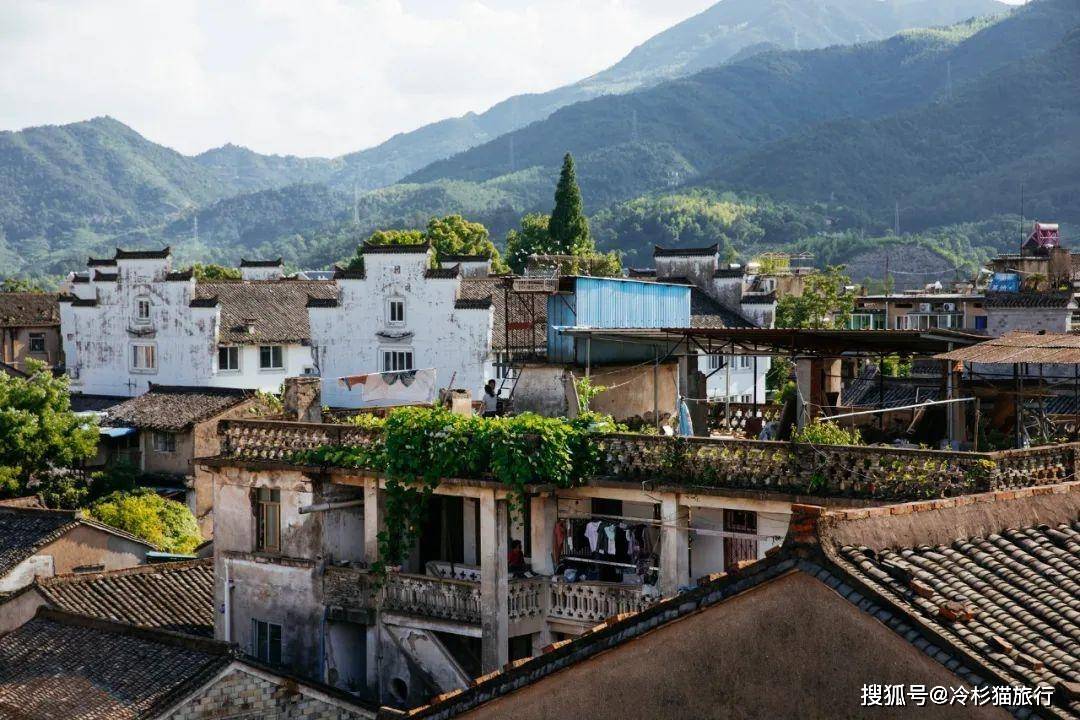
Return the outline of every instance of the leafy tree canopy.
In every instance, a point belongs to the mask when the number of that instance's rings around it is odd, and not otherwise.
[[[483,255],[492,258],[492,271],[497,272],[505,272],[507,268],[494,244],[490,239],[488,230],[483,224],[469,221],[460,215],[454,214],[443,217],[434,217],[429,220],[426,230],[404,229],[376,230],[368,239],[369,243],[379,245],[403,245],[430,242],[435,252],[433,263],[436,267],[442,263],[442,258],[449,255]],[[348,265],[349,269],[363,269],[363,249],[361,245]]]
[[[185,505],[162,497],[153,491],[145,488],[129,492],[114,492],[94,503],[90,509],[91,516],[104,523],[133,534],[168,552],[186,554],[192,552],[202,540],[195,517]]]
[[[19,495],[27,492],[27,484],[34,475],[53,467],[66,467],[93,456],[97,450],[98,430],[93,421],[75,415],[70,408],[67,377],[54,376],[45,364],[31,360],[28,364],[29,377],[23,378],[0,372],[0,495]]]
[[[831,266],[827,270],[807,276],[806,284],[802,294],[798,296],[787,295],[779,299],[776,310],[776,327],[818,329],[841,328],[846,326],[854,307],[854,294],[847,289],[850,279],[844,275],[842,266]]]
[[[233,268],[211,263],[194,263],[191,269],[196,280],[200,282],[208,282],[226,280],[239,280],[243,277],[241,271],[237,268]]]

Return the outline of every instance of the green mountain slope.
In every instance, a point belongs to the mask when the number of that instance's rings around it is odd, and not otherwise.
[[[1057,47],[957,89],[953,99],[872,122],[844,121],[827,125],[749,153],[717,170],[712,180],[721,186],[768,191],[770,195],[803,201],[829,196],[841,203],[880,210],[881,216],[890,213],[898,201],[903,207],[903,215],[919,226],[941,225],[1018,207],[1021,182],[1025,188],[1027,215],[1080,219],[1080,174],[1080,101],[1076,74],[1080,66],[1080,31],[1077,27]]]
[[[547,92],[514,96],[487,110],[441,121],[397,136],[379,146],[343,157],[344,168],[331,179],[332,184],[365,189],[388,185],[433,162],[448,157],[545,118],[560,108],[601,96],[624,93],[721,64],[752,49],[808,49],[882,39],[908,28],[951,24],[969,18],[1003,12],[1007,6],[995,0],[722,0],[704,11],[649,39],[614,66],[576,83]]]
[[[36,127],[17,132],[0,132],[0,230],[12,241],[35,235],[60,232],[84,226],[105,230],[120,229],[151,220],[159,221],[189,205],[211,201],[227,194],[230,190],[202,170],[192,159],[150,141],[112,118],[98,118],[65,126]]]
[[[423,182],[440,178],[485,180],[507,173],[511,156],[519,167],[555,166],[566,150],[582,155],[629,142],[666,143],[703,173],[745,149],[803,132],[817,124],[843,118],[875,119],[935,101],[949,89],[1053,45],[1080,20],[1080,5],[1073,0],[1038,0],[996,23],[977,21],[942,30],[910,31],[881,42],[807,52],[769,53],[626,95],[605,97],[564,108],[545,120],[444,161],[433,164],[407,178],[407,182]]]

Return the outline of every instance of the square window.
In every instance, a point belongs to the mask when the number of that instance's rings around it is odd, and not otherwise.
[[[239,371],[239,347],[235,346],[224,346],[219,348],[218,363],[219,372],[232,372]]]
[[[405,303],[403,299],[391,299],[387,301],[387,319],[389,324],[396,325],[404,324],[405,320]]]
[[[45,341],[45,333],[29,333],[28,349],[31,354],[43,354],[46,352]]]
[[[166,432],[154,432],[153,437],[153,449],[157,452],[168,453],[172,453],[176,451],[176,438],[174,434]]]
[[[145,372],[156,370],[156,349],[154,345],[150,344],[134,344],[132,346],[131,361],[132,363],[131,370]]]
[[[382,372],[410,371],[414,369],[413,358],[413,352],[410,350],[387,350],[382,352],[383,363]]]
[[[260,346],[260,369],[265,370],[272,370],[283,369],[283,359],[282,346],[276,345],[272,346]]]
[[[281,625],[259,620],[252,618],[252,655],[259,661],[269,665],[280,666],[282,661],[281,648],[281,642],[282,630]]]

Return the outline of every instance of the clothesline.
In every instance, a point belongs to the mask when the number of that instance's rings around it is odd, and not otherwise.
[[[614,520],[663,528],[683,529],[700,535],[749,540],[782,540],[784,536],[780,535],[768,535],[738,532],[697,527],[690,524],[682,525],[678,523],[666,523],[661,520],[625,516],[588,513],[562,515],[559,519],[589,520],[593,519]]]

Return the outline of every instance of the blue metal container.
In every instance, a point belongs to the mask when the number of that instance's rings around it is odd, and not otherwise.
[[[559,363],[585,363],[585,340],[578,341],[560,331],[565,328],[645,328],[690,327],[690,286],[613,278],[574,277],[572,291],[550,296],[548,300],[547,348],[549,361]],[[604,363],[641,360],[652,356],[651,348],[621,343],[593,341],[589,350],[589,360],[593,363]]]

